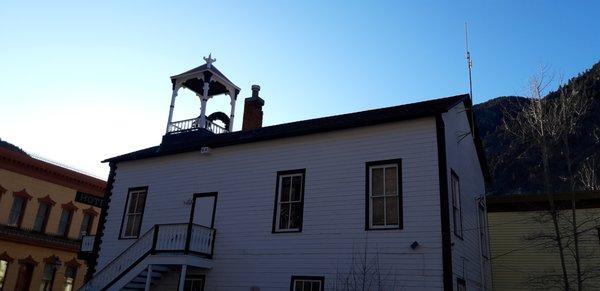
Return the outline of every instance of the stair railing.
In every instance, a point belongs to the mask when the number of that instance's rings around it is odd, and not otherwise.
[[[192,253],[212,258],[213,251],[214,247],[215,229],[188,223],[183,223],[179,224],[167,224],[155,225],[115,258],[99,271],[95,273],[93,278],[80,288],[80,290],[105,290],[117,281],[130,270],[138,264],[147,256],[151,254],[170,252]]]

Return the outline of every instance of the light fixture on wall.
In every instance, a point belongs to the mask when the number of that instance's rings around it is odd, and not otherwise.
[[[420,246],[419,242],[415,241],[409,246],[414,250],[416,249]]]

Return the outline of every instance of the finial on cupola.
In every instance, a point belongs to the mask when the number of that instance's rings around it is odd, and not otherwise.
[[[216,58],[211,58],[211,54],[210,52],[208,57],[203,57],[204,61],[205,60],[207,67],[207,68],[211,68],[212,67],[212,63],[216,62]]]

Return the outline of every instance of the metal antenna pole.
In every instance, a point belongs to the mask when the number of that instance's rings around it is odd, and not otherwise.
[[[468,36],[468,29],[467,22],[465,22],[465,37],[466,57],[468,69],[469,85],[469,95],[471,99],[471,103],[473,103],[472,77],[472,61],[469,49]],[[474,138],[474,122],[475,122],[472,108],[470,108],[467,112],[470,122],[471,132]]]
[[[468,67],[469,83],[469,91],[471,98],[473,98],[472,93],[472,62],[470,53],[469,49],[468,38],[468,29],[467,22],[465,22],[465,38],[466,54],[466,58]]]

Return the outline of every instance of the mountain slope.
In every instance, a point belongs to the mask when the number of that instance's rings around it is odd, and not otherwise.
[[[28,154],[19,147],[1,139],[0,140],[0,148],[4,148],[12,151],[21,153],[26,154]]]
[[[474,112],[480,135],[483,141],[493,180],[489,188],[490,194],[508,194],[538,192],[544,190],[541,162],[541,158],[536,148],[516,141],[514,137],[505,131],[502,126],[506,116],[506,112],[515,112],[522,109],[528,101],[525,97],[507,96],[496,98],[474,106]],[[580,167],[585,159],[591,157],[600,158],[600,145],[597,138],[600,133],[600,61],[590,69],[571,79],[563,88],[570,92],[578,94],[590,100],[590,108],[583,117],[575,133],[570,138],[571,150],[576,170]],[[557,147],[552,149],[550,156],[552,177],[551,188],[557,191],[566,190],[568,186],[564,178],[567,174],[563,150]],[[545,98],[554,99],[559,97],[559,90],[547,94]]]

